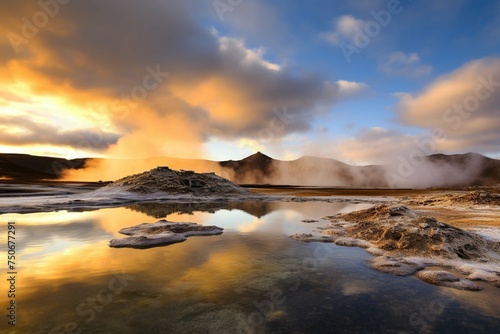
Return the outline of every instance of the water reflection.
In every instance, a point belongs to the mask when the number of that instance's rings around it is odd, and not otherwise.
[[[324,223],[320,217],[363,207],[345,204],[344,203],[219,203],[215,207],[172,206],[159,203],[79,213],[62,212],[18,215],[2,215],[2,220],[15,220],[19,233],[19,290],[18,330],[22,333],[69,333],[77,328],[83,333],[268,333],[281,332],[314,333],[349,332],[419,332],[425,325],[435,331],[470,329],[494,330],[498,328],[500,316],[498,305],[500,289],[492,288],[472,293],[431,286],[413,278],[396,277],[370,270],[365,261],[371,257],[363,249],[339,247],[331,244],[301,243],[288,239],[289,234],[307,231]],[[224,235],[208,237],[192,237],[183,243],[145,250],[108,248],[107,242],[118,235],[119,229],[145,222],[154,222],[159,218],[225,227]],[[319,219],[319,223],[305,224],[300,221],[305,218]]]
[[[132,210],[144,213],[154,218],[163,218],[173,213],[178,213],[191,214],[194,212],[205,212],[214,213],[222,209],[230,210],[237,209],[259,218],[277,209],[277,207],[282,203],[276,202],[219,202],[217,203],[181,203],[173,204],[151,203],[144,203],[136,204],[126,207]]]

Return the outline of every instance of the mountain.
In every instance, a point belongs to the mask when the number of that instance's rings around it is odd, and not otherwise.
[[[270,157],[260,152],[258,152],[241,160],[237,161],[232,160],[219,162],[220,167],[230,172],[230,179],[239,184],[259,184],[272,183],[270,180],[270,176],[274,174],[275,166],[281,164],[282,161],[273,159]]]
[[[19,180],[57,179],[61,177],[63,171],[70,169],[80,169],[84,167],[85,163],[88,159],[75,159],[69,160],[60,158],[36,156],[23,154],[0,154],[0,178],[5,178]]]
[[[78,159],[73,160],[17,154],[0,154],[0,177],[21,180],[57,179],[65,172],[76,170],[86,172],[93,168],[95,176],[107,181],[124,177],[116,173],[134,174],[158,166],[168,166],[175,169],[195,170],[197,172],[213,172],[238,184],[321,186],[333,186],[370,188],[383,187],[406,188],[447,187],[459,187],[475,185],[485,185],[500,184],[500,160],[491,159],[474,153],[447,155],[443,154],[435,154],[423,157],[412,162],[384,165],[356,166],[349,165],[334,159],[305,156],[291,161],[277,160],[259,152],[240,160],[217,161],[161,157],[142,160]],[[104,173],[105,168],[109,173]]]
[[[465,176],[469,172],[469,178],[466,183],[470,183],[474,185],[481,185],[500,184],[500,160],[492,159],[476,153],[467,153],[465,154],[455,154],[451,155],[439,154],[434,154],[426,157],[427,160],[437,166],[441,166],[445,165],[452,166],[460,173]]]

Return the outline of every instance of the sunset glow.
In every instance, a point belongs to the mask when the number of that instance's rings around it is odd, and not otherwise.
[[[500,79],[499,8],[497,3],[478,3],[471,1],[410,2],[406,1],[317,1],[307,4],[255,1],[236,2],[229,8],[210,1],[152,1],[124,4],[116,1],[22,2],[9,0],[2,3],[1,23],[0,68],[0,151],[74,158],[92,157],[142,158],[164,156],[221,160],[242,158],[259,150],[279,159],[292,159],[305,155],[329,157],[356,164],[383,163],[416,145],[438,127],[446,135],[436,139],[426,154],[475,152],[492,157],[500,156],[498,83]],[[276,117],[276,111],[285,108],[290,118]],[[455,110],[462,103],[465,111]]]

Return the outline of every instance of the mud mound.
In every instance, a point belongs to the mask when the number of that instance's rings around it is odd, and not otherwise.
[[[323,233],[334,236],[355,238],[367,241],[376,247],[388,251],[394,251],[401,254],[415,256],[437,256],[452,259],[459,259],[487,261],[492,258],[492,253],[496,254],[495,258],[500,259],[498,251],[498,243],[486,240],[477,235],[438,221],[433,218],[418,216],[416,212],[404,206],[392,207],[382,205],[368,209],[331,217],[332,223]]]
[[[192,171],[186,171],[182,170],[178,171],[173,170],[167,167],[158,167],[149,171],[125,177],[103,188],[102,191],[124,190],[130,192],[144,194],[162,192],[172,194],[202,196],[242,196],[255,195],[228,180],[218,176],[214,173],[196,173]]]
[[[418,272],[417,277],[428,283],[458,289],[476,291],[482,289],[470,280],[484,280],[500,288],[500,243],[492,240],[486,240],[477,234],[468,232],[438,221],[433,218],[424,216],[404,206],[390,207],[386,205],[381,205],[364,210],[327,217],[331,222],[327,227],[323,228],[323,234],[301,234],[291,235],[292,239],[307,242],[333,242],[338,245],[359,247],[366,248],[369,253],[378,256],[370,261],[371,267],[376,270],[401,276],[409,276]],[[430,266],[451,267],[468,277],[466,279],[459,278],[450,273],[443,271],[420,271]]]
[[[120,248],[124,247],[135,248],[149,248],[157,246],[162,246],[185,241],[189,236],[202,236],[219,235],[223,233],[223,229],[216,226],[205,226],[194,223],[181,223],[169,222],[164,219],[152,224],[146,223],[126,228],[121,229],[119,233],[130,236],[122,239],[112,239],[109,243],[110,247]]]

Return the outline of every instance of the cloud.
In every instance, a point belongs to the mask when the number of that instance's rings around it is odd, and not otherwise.
[[[345,138],[324,138],[321,145],[311,141],[303,144],[300,150],[311,155],[323,157],[333,157],[343,162],[354,164],[382,164],[390,162],[396,157],[412,150],[412,148],[416,148],[420,137],[417,135],[411,135],[405,134],[397,130],[386,129],[381,127],[373,127],[363,129],[351,137]]]
[[[343,97],[349,97],[356,96],[365,91],[368,87],[368,85],[364,83],[345,80],[339,80],[335,83],[338,85],[339,89],[339,95]]]
[[[150,0],[144,3],[90,0],[79,2],[71,2],[59,8],[59,12],[31,38],[19,46],[19,53],[15,53],[8,40],[0,40],[0,75],[5,86],[17,84],[22,85],[24,94],[18,98],[30,99],[34,96],[60,97],[65,100],[63,105],[55,106],[51,113],[62,113],[77,120],[84,116],[113,126],[104,131],[110,135],[107,153],[122,156],[177,155],[188,152],[193,156],[202,155],[202,144],[210,138],[237,140],[241,138],[256,139],[275,117],[275,110],[286,107],[292,116],[277,137],[309,130],[315,117],[329,111],[331,106],[345,93],[354,95],[359,87],[346,81],[328,82],[319,74],[309,73],[266,59],[266,51],[263,47],[249,48],[243,39],[221,35],[212,29],[202,26],[196,16],[197,10],[194,2]],[[35,4],[27,5],[11,0],[4,2],[9,11],[0,13],[0,31],[22,34],[23,28],[22,17],[30,18],[41,8]],[[31,132],[50,131],[50,138],[62,133],[54,128],[37,128],[31,123]],[[71,145],[75,134],[65,133],[63,143]],[[33,101],[31,110],[37,110]],[[51,123],[42,117],[41,122]],[[65,124],[57,124],[63,130]],[[27,111],[28,117],[35,112]],[[5,137],[6,142],[14,137]],[[24,137],[25,141],[35,140]],[[78,131],[86,131],[83,126]]]
[[[320,37],[325,40],[336,46],[340,45],[342,42],[346,41],[352,43],[354,38],[358,31],[362,31],[365,25],[365,21],[358,19],[351,15],[344,15],[332,21],[332,29],[329,31],[321,33]]]
[[[263,44],[268,45],[274,49],[287,49],[293,40],[288,28],[288,24],[273,5],[266,1],[260,0],[253,0],[251,1],[233,1],[235,2],[219,1],[227,4],[222,13],[215,10],[215,1],[208,2],[211,6],[210,12],[213,13],[215,19],[230,29],[234,34],[246,36],[253,44]],[[283,10],[283,4],[280,4],[280,10]]]
[[[498,130],[500,126],[500,94],[496,94],[500,88],[500,58],[484,58],[465,64],[456,70],[433,81],[418,94],[414,95],[398,91],[392,95],[399,100],[394,109],[399,123],[416,128],[410,133],[404,133],[400,130],[377,127],[366,128],[346,138],[321,138],[322,144],[317,146],[317,142],[305,140],[296,150],[302,153],[325,157],[334,157],[342,161],[355,164],[375,164],[396,163],[400,157],[410,159],[413,153],[418,152],[418,156],[440,153],[458,153],[475,152],[497,157],[500,153],[500,134]]]
[[[279,71],[282,67],[278,64],[272,63],[264,59],[265,49],[263,48],[251,49],[247,49],[243,40],[241,39],[226,37],[219,37],[219,50],[223,53],[237,52],[237,57],[244,65],[252,67],[256,65],[267,69],[273,71]]]
[[[339,155],[343,157],[348,161],[352,161],[376,163],[386,163],[395,157],[411,149],[415,144],[417,137],[412,135],[407,135],[395,130],[391,130],[379,127],[373,127],[362,130],[355,138],[344,139],[338,146]]]
[[[467,63],[456,70],[437,79],[426,87],[417,95],[403,94],[395,108],[400,122],[405,124],[430,130],[438,130],[442,132],[444,139],[436,142],[436,149],[445,152],[459,152],[470,151],[482,153],[493,153],[498,152],[500,145],[500,134],[498,130],[500,126],[500,93],[500,58],[484,58]]]
[[[100,130],[94,129],[65,130],[53,125],[35,122],[28,118],[16,116],[11,117],[7,116],[0,116],[0,144],[20,145],[55,145],[66,146],[95,151],[104,151],[117,142],[119,135],[112,133],[105,133]]]
[[[312,142],[305,143],[301,150],[313,155],[335,157],[343,161],[353,163],[389,163],[400,157],[408,158],[412,152],[418,151],[420,156],[438,153],[458,153],[475,152],[498,157],[500,144],[500,118],[500,93],[500,58],[484,58],[465,64],[452,72],[436,79],[416,95],[400,92],[393,94],[398,100],[395,109],[398,122],[419,129],[410,134],[406,134],[398,130],[375,127],[365,129],[348,138],[333,139],[325,138],[322,145],[316,145]]]
[[[385,59],[379,64],[379,70],[388,75],[393,76],[400,76],[419,77],[428,75],[432,73],[433,67],[429,65],[422,64],[419,54],[415,53],[393,52]]]

